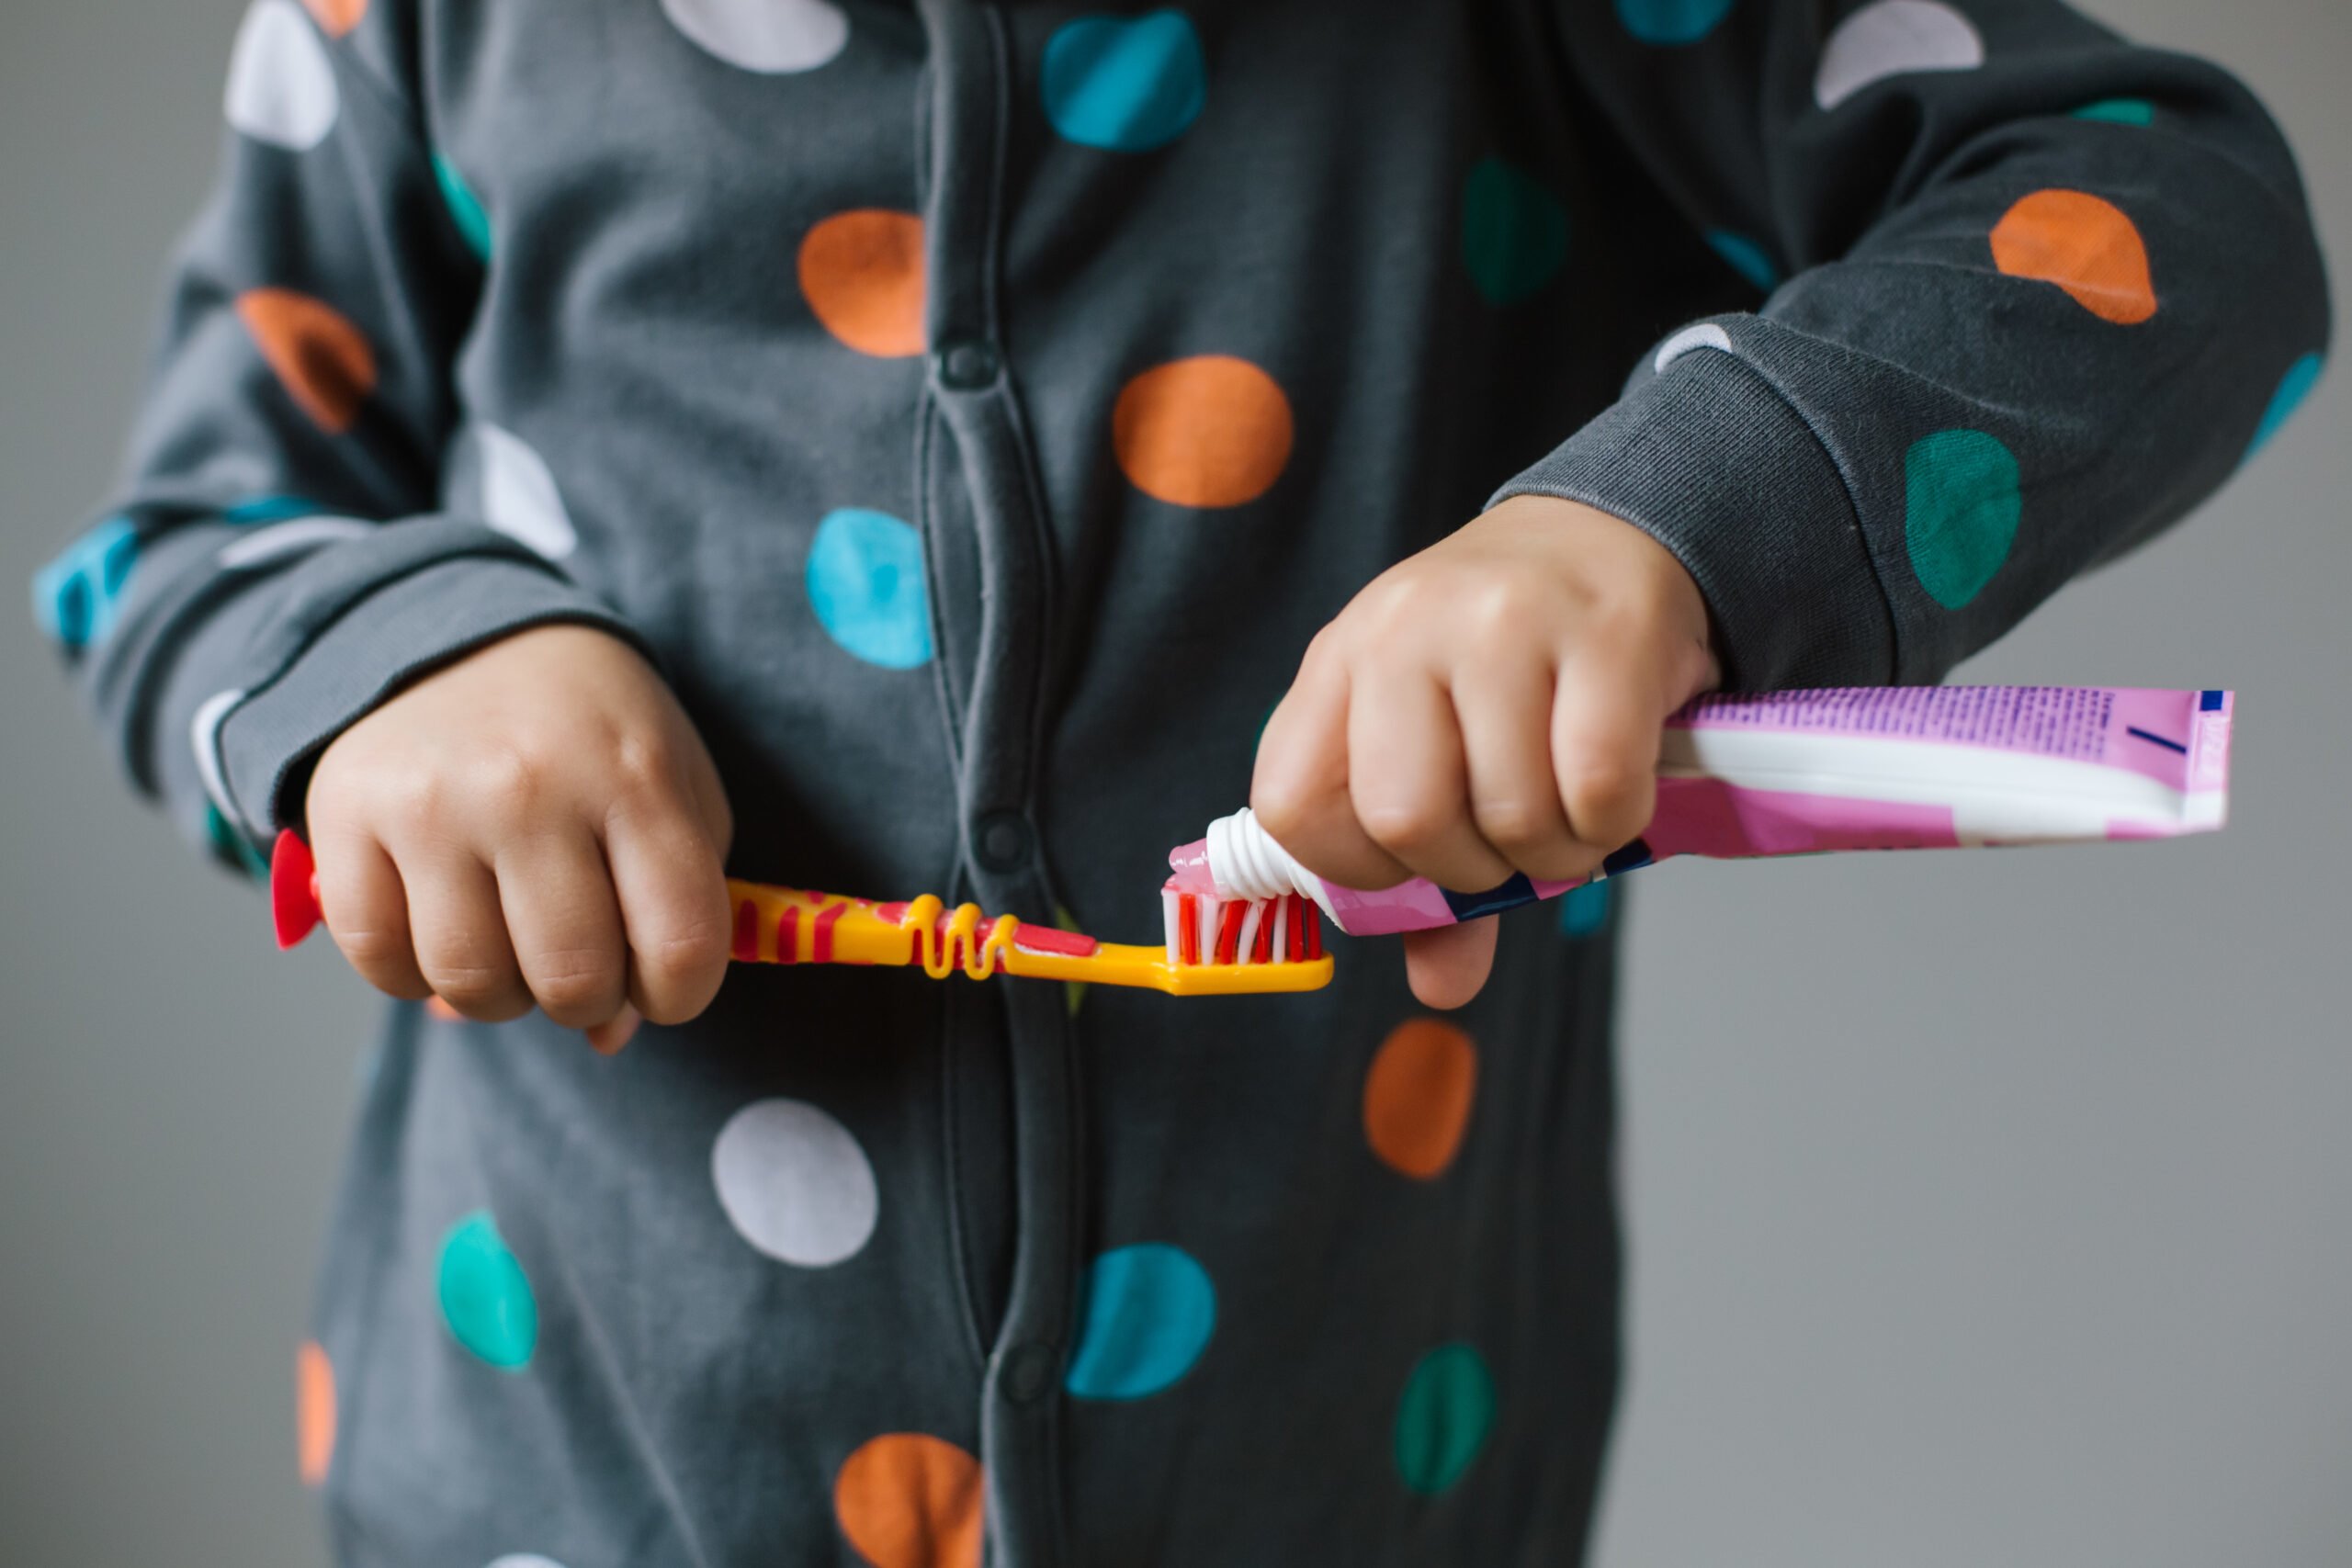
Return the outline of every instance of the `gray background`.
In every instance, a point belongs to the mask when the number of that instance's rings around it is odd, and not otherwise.
[[[2022,1563],[2252,1568],[2352,1560],[2352,1034],[2344,1014],[2352,861],[2352,643],[2340,620],[2352,572],[2352,453],[2338,377],[2256,467],[2161,547],[2078,585],[1964,675],[1986,680],[2241,689],[2235,826],[2189,844],[1675,867],[1644,878],[1635,899],[1624,1047],[1636,1359],[1601,1539],[1603,1563],[1880,1568]],[[291,960],[269,953],[262,908],[130,806],[25,615],[22,586],[107,483],[150,330],[159,261],[210,175],[235,0],[6,0],[0,17],[0,1551],[12,1565],[296,1563],[322,1556],[312,1506],[293,1478],[290,1368],[371,1003],[322,944]],[[2217,57],[2248,76],[2296,139],[2334,254],[2352,254],[2352,9],[2340,0],[2102,0],[2091,8],[2146,39]]]

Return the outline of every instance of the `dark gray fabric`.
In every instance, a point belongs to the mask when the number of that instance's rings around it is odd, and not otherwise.
[[[653,654],[709,739],[737,811],[736,874],[885,898],[927,892],[1149,941],[1165,851],[1245,798],[1257,732],[1309,638],[1367,580],[1504,494],[1567,494],[1632,519],[1678,552],[1708,596],[1735,684],[1933,680],[2067,581],[2182,513],[2242,460],[2293,366],[2326,345],[2323,276],[2290,158],[2256,104],[2211,66],[2123,46],[2052,0],[1962,0],[1982,66],[1893,74],[1825,107],[1815,88],[1830,30],[1857,7],[1797,0],[1196,5],[1206,100],[1177,135],[1126,152],[1057,133],[1041,64],[1075,6],[846,3],[847,44],[809,70],[751,72],[695,45],[655,0],[377,0],[328,53],[338,112],[308,150],[232,136],[226,180],[184,258],[119,515],[137,550],[127,582],[75,556],[38,588],[135,781],[232,859],[295,820],[304,761],[405,677],[521,625],[588,619]],[[327,1506],[348,1564],[861,1562],[833,1495],[845,1462],[877,1434],[929,1434],[980,1459],[994,1564],[1561,1563],[1580,1554],[1595,1501],[1620,1350],[1608,1048],[1614,921],[1575,937],[1538,908],[1507,917],[1496,980],[1456,1021],[1478,1046],[1478,1092],[1459,1155],[1427,1180],[1390,1168],[1363,1130],[1366,1066],[1412,1009],[1395,943],[1347,943],[1326,993],[1216,1002],[842,970],[738,968],[707,1018],[602,1061],[540,1019],[481,1028],[394,1009],[334,1225],[317,1315],[342,1414]],[[1278,479],[1239,504],[1192,508],[1145,494],[1114,457],[1113,407],[1138,372],[1200,354],[1246,358],[1283,389],[1295,430]],[[879,1219],[854,1257],[803,1267],[747,1246],[714,1191],[714,1143],[747,1104],[807,1103],[847,1128],[876,1172]],[[1172,1387],[1115,1401],[1063,1389],[1094,1257],[1144,1242],[1182,1248],[1216,1285],[1215,1334]],[[922,215],[927,354],[877,357],[828,333],[795,276],[811,226],[858,208]],[[2090,192],[2129,213],[2152,261],[2156,314],[2126,325],[1996,263],[1987,235],[2022,196]],[[928,659],[873,661],[828,636],[805,586],[820,522],[847,508],[904,519],[919,536]],[[1922,584],[1909,455],[1954,429],[1997,440],[2019,471],[2017,538],[1967,595]],[[1399,1474],[1408,1377],[1439,1346],[1473,1347],[1495,1386],[1494,1425],[1459,1475]],[[494,1366],[451,1328],[447,1246],[485,1213],[529,1284],[537,1327],[524,1365]],[[238,303],[258,287],[326,300],[370,345],[366,375],[313,342],[291,384],[261,355]],[[517,529],[507,440],[537,454],[569,533]],[[318,514],[361,520],[241,568],[223,554]],[[1723,335],[1658,365],[1661,339],[1697,321]]]

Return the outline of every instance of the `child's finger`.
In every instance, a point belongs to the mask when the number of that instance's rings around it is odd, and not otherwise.
[[[1451,691],[1465,758],[1471,814],[1480,837],[1516,869],[1540,880],[1570,880],[1590,873],[1598,856],[1572,835],[1552,764],[1550,728],[1555,678],[1548,661],[1521,656],[1458,673]]]
[[[461,851],[452,849],[427,856],[403,856],[399,864],[408,900],[408,916],[419,967],[431,989],[462,1015],[481,1021],[502,1022],[526,1014],[534,1004],[511,945],[495,877],[487,864]]]
[[[1403,934],[1408,982],[1415,996],[1424,1006],[1447,1010],[1464,1005],[1482,988],[1491,972],[1498,934],[1496,919],[1491,916],[1447,927]]]
[[[1363,832],[1348,793],[1349,685],[1343,673],[1311,660],[1272,716],[1260,744],[1250,796],[1251,809],[1276,842],[1317,874],[1341,886],[1374,889],[1393,886],[1411,874]]]
[[[693,815],[706,831],[717,858],[723,866],[732,843],[733,817],[722,780],[705,749],[695,739],[682,765],[682,783],[692,804]]]
[[[1495,886],[1510,876],[1513,869],[1479,834],[1470,816],[1462,740],[1452,699],[1431,672],[1410,666],[1374,683],[1359,676],[1352,686],[1348,729],[1349,791],[1355,815],[1368,837],[1411,872],[1453,890],[1476,891]]]
[[[1583,844],[1606,855],[1634,839],[1647,827],[1655,805],[1656,770],[1665,711],[1651,679],[1626,659],[1587,651],[1563,666],[1555,693],[1550,729],[1553,768],[1571,832]]]
[[[315,848],[322,918],[337,947],[356,972],[375,988],[402,1000],[423,1000],[433,993],[415,959],[401,878],[390,857],[372,838],[321,834]]]
[[[629,958],[628,997],[645,1019],[669,1026],[688,1021],[708,1006],[725,977],[730,953],[731,928],[723,867],[707,833],[674,806],[651,818],[640,813],[616,818],[606,830],[605,850],[625,929]]]
[[[633,1006],[625,1003],[616,1015],[603,1023],[588,1028],[585,1032],[588,1043],[600,1055],[616,1055],[630,1043],[643,1023],[643,1020]]]
[[[500,854],[497,871],[499,897],[520,973],[539,1008],[551,1020],[568,1028],[586,1029],[609,1021],[625,1004],[628,966],[622,920],[601,845],[583,826],[567,831],[529,834]]]

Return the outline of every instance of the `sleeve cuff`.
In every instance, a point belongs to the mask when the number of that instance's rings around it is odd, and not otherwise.
[[[1756,691],[1801,686],[1883,684],[1896,671],[1894,624],[1848,489],[1817,434],[1759,373],[1715,344],[1727,334],[1703,325],[1671,340],[1616,403],[1552,453],[1503,486],[1489,503],[1531,493],[1589,504],[1640,527],[1671,550],[1690,572],[1713,612],[1725,689]]]
[[[504,556],[464,555],[426,563],[358,598],[323,626],[264,685],[214,699],[224,710],[217,725],[218,786],[243,827],[265,840],[282,828],[300,827],[310,764],[331,740],[406,683],[490,642],[532,626],[567,622],[598,626],[645,650],[634,629],[601,602],[545,567]]]

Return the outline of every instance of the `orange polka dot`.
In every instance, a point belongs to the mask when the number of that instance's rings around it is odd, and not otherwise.
[[[378,380],[375,356],[363,333],[346,318],[315,298],[281,288],[258,288],[239,296],[236,311],[263,355],[290,397],[321,428],[337,435],[349,430]]]
[[[1381,1159],[1404,1175],[1420,1179],[1433,1179],[1448,1168],[1458,1151],[1474,1103],[1477,1066],[1476,1045],[1463,1030],[1437,1019],[1422,1017],[1399,1023],[1381,1046],[1366,1077],[1363,1097],[1364,1129],[1372,1148]]]
[[[429,1017],[440,1021],[452,1024],[465,1022],[464,1016],[443,998],[435,995],[427,998],[424,1003],[424,1009]]]
[[[921,354],[924,346],[925,273],[923,223],[917,215],[880,209],[858,209],[831,216],[810,228],[798,251],[798,278],[803,294],[820,322],[840,342],[857,352],[879,357],[901,357]]]
[[[297,1358],[297,1444],[299,1474],[305,1485],[322,1484],[330,1468],[336,1434],[337,1409],[334,1369],[325,1352],[316,1342],[305,1341],[299,1347]]]
[[[2055,284],[2093,314],[2117,324],[2135,324],[2149,320],[2158,310],[2146,248],[2138,228],[2120,209],[2098,197],[2073,190],[2045,189],[2015,203],[1992,231],[1991,245],[1996,264],[2004,274]]]
[[[1115,402],[1112,435],[1117,461],[1130,481],[1146,493],[1176,505],[1211,509],[1240,505],[1261,497],[1282,474],[1291,453],[1295,431],[1291,408],[1283,391],[1265,371],[1237,356],[1212,355],[1176,360],[1143,372],[1129,381]]]
[[[322,31],[332,38],[344,38],[357,27],[366,14],[370,0],[302,0]]]
[[[871,1439],[850,1455],[837,1476],[834,1499],[837,1519],[845,1537],[873,1568],[978,1568],[982,1549],[983,1477],[978,1460],[953,1443],[922,1434],[889,1434]]]

